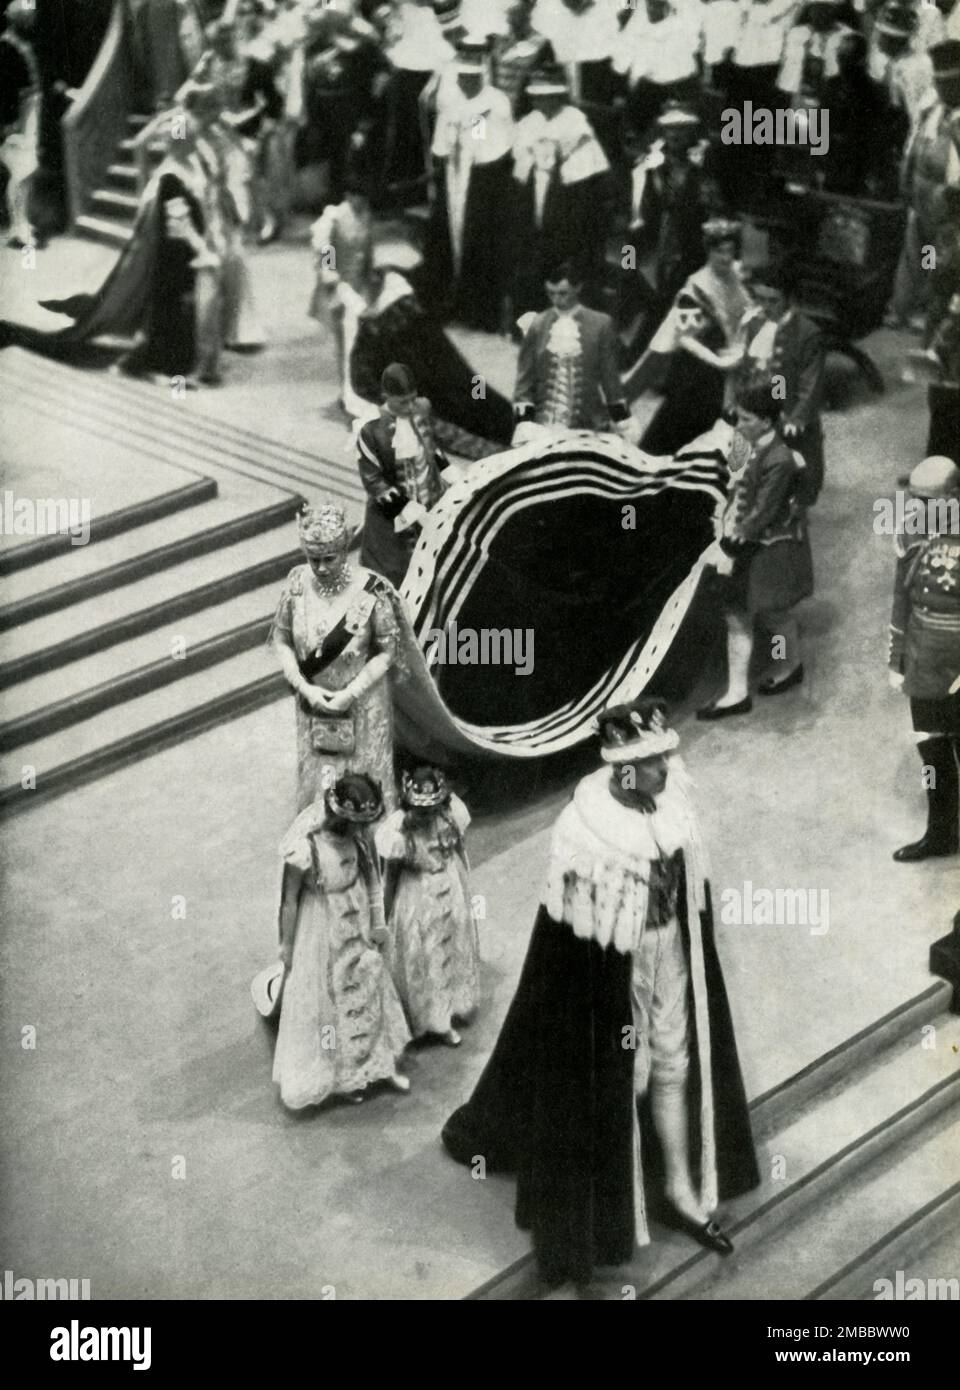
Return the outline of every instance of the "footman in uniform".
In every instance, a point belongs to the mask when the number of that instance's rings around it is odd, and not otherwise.
[[[616,333],[611,317],[580,304],[583,279],[574,261],[560,261],[548,274],[545,286],[552,308],[520,320],[525,329],[518,359],[514,407],[517,426],[513,442],[521,444],[540,431],[530,432],[531,425],[558,431],[570,429],[614,430],[635,443],[637,432],[625,399],[617,363]]]
[[[381,379],[383,402],[379,415],[362,426],[357,436],[359,472],[368,496],[363,533],[361,563],[386,577],[399,589],[403,580],[425,516],[447,486],[440,473],[450,465],[434,440],[431,403],[419,394],[410,368],[398,362],[386,368]]]

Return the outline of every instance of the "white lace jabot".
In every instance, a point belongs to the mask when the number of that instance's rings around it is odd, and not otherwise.
[[[573,312],[559,314],[551,327],[545,349],[555,356],[561,358],[579,357],[582,352],[582,345],[579,322]]]

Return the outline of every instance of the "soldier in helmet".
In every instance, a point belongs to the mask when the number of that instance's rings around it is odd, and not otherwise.
[[[911,714],[922,763],[928,802],[928,823],[923,837],[898,849],[892,857],[900,863],[957,853],[960,806],[957,759],[960,754],[960,468],[945,456],[931,456],[914,468],[908,481],[914,507],[923,510],[923,533],[918,519],[917,534],[909,535],[910,518],[905,519],[904,534],[898,537],[898,560],[890,635],[890,684],[910,697]]]

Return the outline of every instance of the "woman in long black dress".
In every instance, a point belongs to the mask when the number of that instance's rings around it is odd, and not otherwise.
[[[143,193],[131,239],[97,292],[41,302],[41,307],[74,320],[68,327],[47,331],[4,323],[2,338],[53,356],[69,357],[100,336],[135,338],[134,345],[120,363],[131,374],[157,374],[188,377],[198,369],[202,379],[216,379],[219,338],[216,322],[222,262],[218,237],[220,196],[215,177],[199,145],[201,129],[192,115],[178,110],[164,117],[163,126],[170,137],[166,154]]]
[[[359,414],[366,404],[371,415],[380,401],[382,373],[394,362],[401,361],[409,365],[421,393],[432,402],[438,442],[451,452],[467,458],[476,458],[498,452],[509,445],[514,427],[512,404],[487,384],[462,355],[435,318],[424,309],[408,276],[423,258],[408,243],[383,243],[373,249],[373,267],[377,296],[367,311],[360,317],[350,359],[350,386],[359,399],[346,402],[353,412]]]

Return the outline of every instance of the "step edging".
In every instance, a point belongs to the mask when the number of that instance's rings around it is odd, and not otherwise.
[[[302,558],[299,549],[280,553],[241,570],[226,574],[176,596],[122,616],[29,654],[0,665],[0,690],[26,679],[52,671],[124,641],[165,625],[274,581],[281,581]]]
[[[849,1046],[859,1052],[867,1050],[867,1042],[877,1030],[886,1032],[895,1021],[910,1020],[943,1012],[946,1006],[944,1001],[949,992],[949,986],[942,982],[934,982],[928,988],[887,1013],[823,1055],[828,1072],[836,1068],[839,1058],[845,1055]],[[466,1297],[471,1300],[487,1299],[502,1284],[517,1280],[520,1297],[536,1298],[540,1286],[535,1267],[534,1255],[531,1251],[485,1282]],[[749,1109],[752,1124],[758,1109],[757,1128],[762,1132],[769,1132],[770,1120],[762,1114],[763,1107],[769,1107],[773,1098],[782,1099],[793,1084],[802,1089],[813,1085],[821,1059],[817,1058],[807,1066],[750,1102]],[[652,1288],[663,1286],[681,1270],[708,1260],[711,1254],[705,1250],[693,1253],[685,1263],[653,1283]],[[884,1051],[905,1034],[905,1030],[888,1040],[880,1050]],[[730,1229],[732,1234],[752,1219],[752,1214],[745,1221]],[[828,1164],[843,1155],[844,1149],[824,1161]],[[788,1194],[780,1193],[774,1200],[781,1200]],[[649,1296],[638,1291],[638,1298]],[[823,1167],[821,1163],[812,1173]],[[955,1078],[946,1078],[947,1084]]]
[[[302,497],[292,494],[277,502],[132,556],[115,564],[0,606],[0,632],[4,631],[69,608],[75,604],[124,587],[202,556],[207,555],[275,529],[293,519],[303,504]]]
[[[832,1192],[849,1175],[858,1171],[903,1140],[947,1106],[960,1099],[960,1072],[943,1078],[906,1105],[831,1155],[781,1191],[768,1198],[727,1229],[745,1249],[750,1249],[758,1226],[771,1212],[776,1213],[778,1229],[795,1210],[808,1208],[815,1196]],[[637,1294],[638,1299],[651,1299],[671,1285],[679,1285],[688,1293],[708,1282],[721,1267],[721,1257],[702,1250]]]
[[[331,461],[317,458],[310,465],[300,463],[296,458],[268,459],[265,449],[259,456],[234,452],[241,444],[220,442],[184,427],[184,417],[179,417],[179,429],[167,426],[159,436],[154,429],[160,423],[145,411],[122,418],[123,406],[132,404],[122,397],[112,398],[108,404],[86,396],[66,414],[50,383],[45,380],[42,386],[31,383],[30,390],[34,397],[42,401],[49,416],[74,425],[79,414],[88,421],[87,431],[92,437],[106,439],[130,447],[131,440],[138,440],[137,452],[162,463],[183,466],[179,453],[174,459],[157,452],[158,448],[174,450],[166,441],[179,435],[197,468],[219,471],[289,492],[305,486],[341,496],[349,505],[359,505],[367,496],[355,472],[341,469]],[[293,472],[283,466],[285,462],[300,471]]]
[[[188,710],[54,768],[40,779],[36,788],[27,790],[15,784],[0,789],[0,818],[23,814],[64,794],[200,734],[213,727],[274,702],[290,692],[282,673],[278,671],[206,701]]]
[[[338,471],[337,461],[293,445],[286,444],[247,428],[197,410],[191,416],[197,433],[204,432],[217,437],[216,442],[221,444],[228,438],[236,447],[258,447],[264,454],[268,451],[277,456],[276,461],[294,462],[298,460],[305,466],[324,466]],[[89,373],[84,384],[93,389],[104,387],[103,394],[111,396],[118,409],[124,404],[136,403],[151,413],[162,411],[167,420],[182,422],[183,413],[168,400],[150,400],[149,387],[133,378],[121,380],[109,375],[102,378]],[[50,386],[56,396],[56,388],[50,377],[59,374],[46,369],[57,368],[67,372],[73,370],[65,363],[49,359],[40,362],[26,354],[9,362],[8,371],[19,374],[32,389],[39,390],[42,383]]]
[[[817,1095],[864,1062],[876,1062],[880,1056],[904,1037],[911,1028],[944,1011],[946,1006],[940,996],[946,997],[950,987],[935,980],[927,989],[885,1014],[754,1100],[750,1105],[751,1120],[756,1124],[755,1133],[768,1134],[780,1124],[785,1114],[801,1110]]]
[[[804,1301],[822,1301],[826,1300],[863,1301],[863,1290],[872,1282],[863,1278],[866,1262],[887,1257],[891,1262],[907,1258],[907,1249],[929,1232],[931,1237],[942,1233],[945,1218],[956,1218],[960,1224],[960,1180],[932,1199],[843,1266],[806,1295]]]
[[[215,499],[218,494],[218,484],[214,478],[198,477],[196,481],[90,519],[88,546]],[[70,532],[59,532],[54,535],[43,536],[0,552],[0,576],[6,576],[70,552],[74,548]]]
[[[273,616],[268,614],[237,626],[188,648],[183,658],[164,657],[61,700],[40,707],[0,725],[0,753],[5,754],[78,724],[122,703],[138,698],[263,644],[266,640]]]

